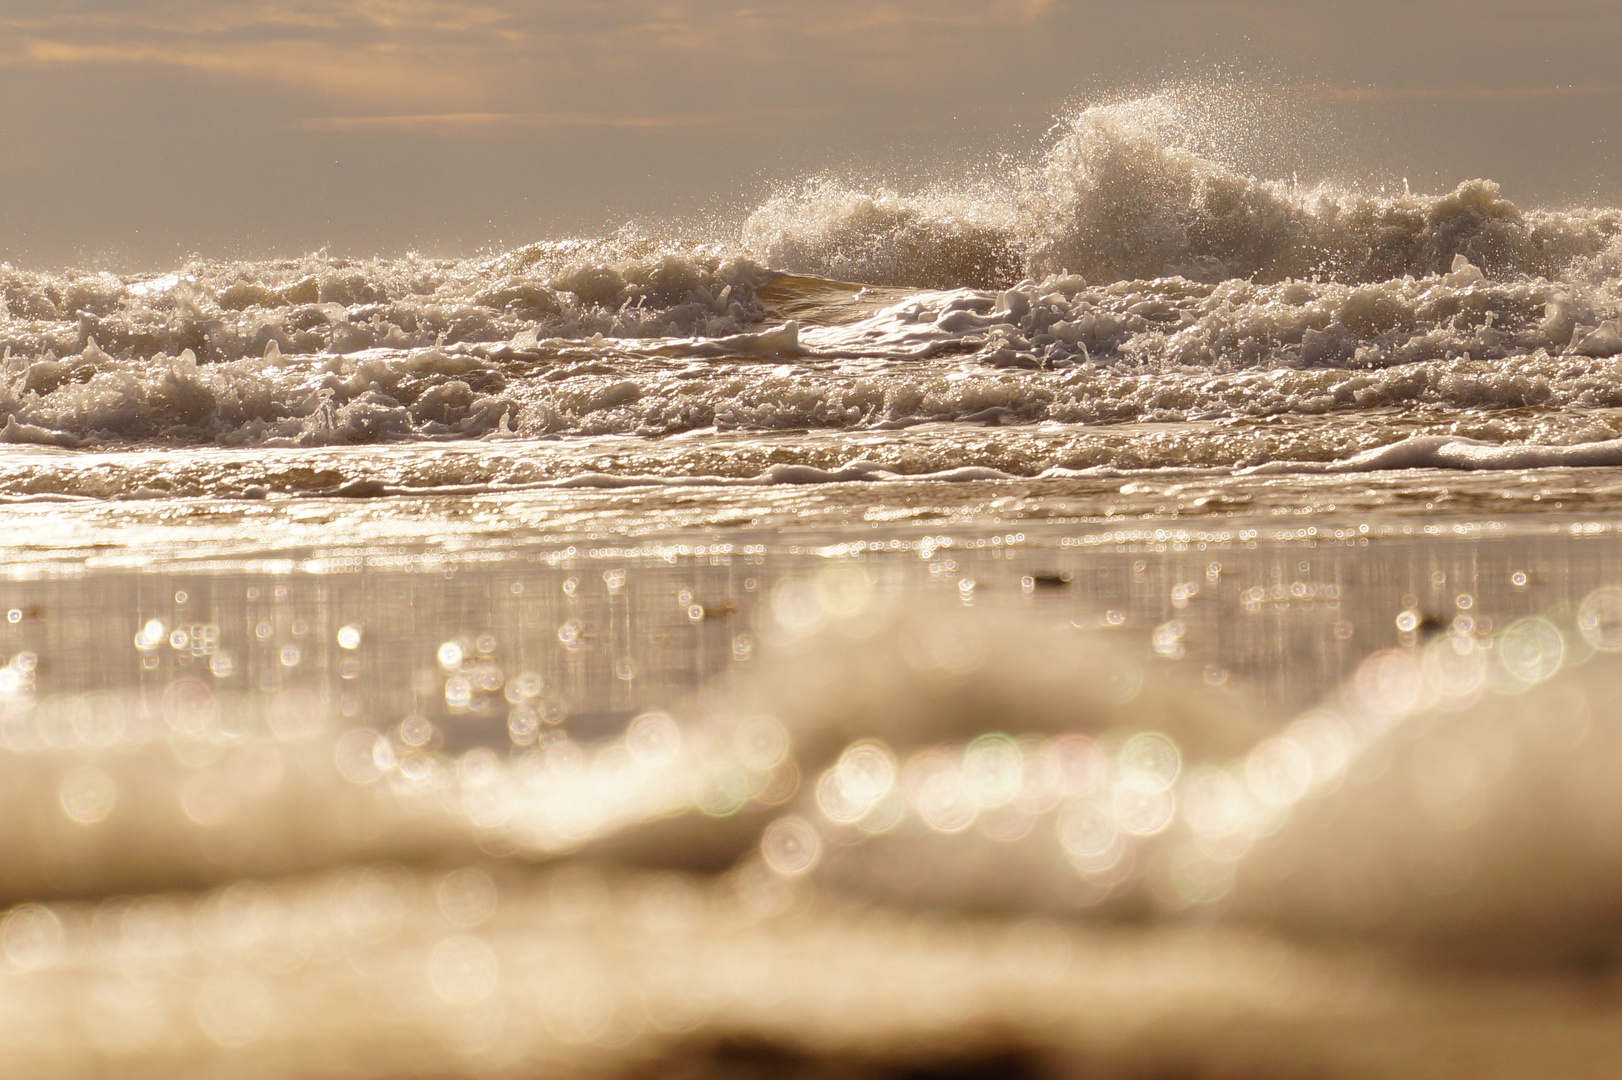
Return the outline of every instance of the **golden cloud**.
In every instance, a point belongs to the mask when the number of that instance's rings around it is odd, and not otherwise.
[[[1307,96],[1325,100],[1365,103],[1417,101],[1456,101],[1460,102],[1578,97],[1622,94],[1622,85],[1509,87],[1454,86],[1436,87],[1308,87],[1303,89]]]
[[[319,116],[297,120],[291,126],[302,131],[381,131],[426,132],[449,135],[477,135],[505,129],[584,128],[661,130],[725,127],[733,132],[752,125],[780,125],[787,121],[802,121],[814,115],[849,111],[832,105],[745,107],[716,111],[653,113],[583,111],[482,112]]]
[[[267,3],[246,5],[162,6],[149,10],[0,20],[0,36],[11,30],[10,49],[0,46],[0,64],[17,67],[145,65],[177,68],[245,81],[274,83],[320,95],[351,100],[475,105],[498,84],[492,59],[523,49],[508,14],[487,5],[446,3],[435,0],[324,0],[305,4]]]
[[[472,112],[400,115],[370,115],[317,117],[300,120],[294,126],[301,130],[320,131],[390,130],[409,131],[480,131],[495,128],[517,127],[526,128],[565,127],[638,128],[644,129],[706,127],[730,124],[736,117],[725,113],[676,113],[660,115],[643,115],[575,112],[531,112],[525,113]]]
[[[21,54],[27,63],[38,65],[101,65],[134,64],[167,66],[254,81],[276,83],[326,96],[361,100],[418,101],[476,100],[484,96],[492,82],[488,73],[475,65],[464,68],[448,62],[442,51],[395,46],[337,48],[319,43],[269,42],[218,46],[204,49],[180,48],[158,43],[88,44],[38,39],[25,42]]]

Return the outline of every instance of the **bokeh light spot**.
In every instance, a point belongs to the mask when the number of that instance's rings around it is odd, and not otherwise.
[[[1510,625],[1501,635],[1497,645],[1498,655],[1503,668],[1513,678],[1527,685],[1532,685],[1550,678],[1559,670],[1565,655],[1565,642],[1558,629],[1546,619],[1534,616],[1518,620]]]
[[[962,771],[965,782],[974,799],[983,807],[997,807],[1012,801],[1019,792],[1023,781],[1024,756],[1018,744],[1006,734],[994,733],[981,736],[972,741],[964,752]]]
[[[1181,753],[1175,741],[1160,732],[1144,732],[1131,736],[1122,746],[1116,759],[1122,774],[1140,776],[1148,783],[1163,789],[1171,787],[1181,770]]]
[[[1577,626],[1584,639],[1596,650],[1607,652],[1622,651],[1622,589],[1615,586],[1606,586],[1588,594],[1578,609]]]
[[[681,751],[682,739],[680,728],[672,717],[662,712],[650,712],[637,717],[628,727],[625,739],[626,748],[637,763],[649,767],[659,767],[674,761]]]
[[[733,739],[735,751],[742,762],[749,768],[764,772],[775,768],[789,753],[790,741],[787,731],[780,722],[771,717],[760,716],[744,721],[738,728]]]
[[[463,1006],[473,1005],[489,997],[496,987],[500,977],[500,964],[493,950],[481,938],[465,935],[458,935],[441,940],[434,948],[429,958],[428,973],[430,982],[436,994],[448,1004]]]
[[[109,774],[93,766],[85,765],[73,769],[61,781],[59,787],[60,806],[70,819],[85,825],[95,824],[105,819],[113,810],[117,801],[117,785]]]
[[[196,999],[195,1012],[200,1026],[208,1037],[223,1047],[240,1047],[255,1041],[265,1030],[274,1010],[274,1002],[269,990],[259,978],[246,972],[217,973],[203,982]]]
[[[42,905],[30,903],[11,909],[0,921],[0,947],[14,966],[25,971],[45,967],[55,963],[63,951],[65,936],[61,921],[51,909]]]
[[[813,826],[800,817],[785,817],[775,821],[766,829],[761,841],[761,856],[769,867],[781,874],[795,876],[810,872],[821,857],[821,837]]]
[[[436,890],[436,898],[440,910],[447,920],[458,927],[471,928],[489,919],[496,909],[498,898],[497,888],[489,874],[474,866],[453,871],[442,878]]]

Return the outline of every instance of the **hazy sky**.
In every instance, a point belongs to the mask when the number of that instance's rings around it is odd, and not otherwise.
[[[335,253],[461,252],[668,216],[738,213],[780,182],[820,170],[925,178],[1037,145],[1055,113],[1091,95],[1224,70],[1287,88],[1332,124],[1287,131],[1350,177],[1403,176],[1428,189],[1486,174],[1522,203],[1622,200],[1622,9],[1619,0],[1134,0],[759,0],[753,3],[627,0],[0,0],[0,260],[37,267],[74,263],[155,269],[194,251],[215,257],[298,253],[326,245]]]

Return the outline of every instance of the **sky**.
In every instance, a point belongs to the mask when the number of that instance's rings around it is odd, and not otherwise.
[[[1298,145],[1323,171],[1372,184],[1406,176],[1416,189],[1440,190],[1477,175],[1497,179],[1522,206],[1622,201],[1622,4],[1614,0],[762,0],[477,0],[0,0],[0,262],[39,268],[165,269],[190,257],[238,258],[330,253],[463,255],[564,235],[603,233],[626,223],[734,221],[778,186],[815,173],[885,178],[903,187],[1036,150],[1056,115],[1081,104],[1177,80],[1215,80],[1283,95],[1310,122],[1272,116],[1270,139]]]

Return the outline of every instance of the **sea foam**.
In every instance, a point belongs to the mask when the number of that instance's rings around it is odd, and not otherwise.
[[[479,259],[200,261],[158,277],[0,268],[0,440],[72,449],[149,445],[300,446],[728,431],[882,431],[931,423],[1096,425],[1312,417],[1350,424],[1308,444],[1224,453],[1178,466],[1312,462],[1370,451],[1410,431],[1375,432],[1381,411],[1597,410],[1622,406],[1617,356],[1622,356],[1622,210],[1521,210],[1487,180],[1468,180],[1446,195],[1388,194],[1251,176],[1183,100],[1164,94],[1070,113],[1030,158],[909,194],[822,177],[775,195],[738,227],[703,242],[635,233],[539,244]],[[1020,475],[1125,462],[1099,455],[1011,461],[1001,455],[880,470],[945,474],[960,466]],[[840,475],[859,455],[840,461],[786,461]]]

